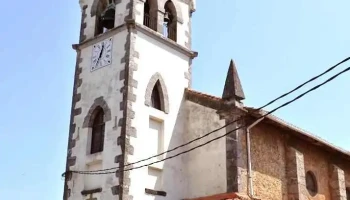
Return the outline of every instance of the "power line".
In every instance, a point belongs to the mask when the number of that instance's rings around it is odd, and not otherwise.
[[[294,92],[311,82],[319,78],[333,70],[340,65],[350,60],[350,57],[347,57],[347,58],[343,60],[335,65],[331,67],[322,73],[310,79],[302,84],[298,86],[292,90],[282,95],[266,104],[256,109],[258,110],[262,109],[272,104],[282,98]]]
[[[270,105],[280,99],[296,91],[307,84],[317,79],[333,70],[340,65],[350,60],[350,57],[346,58],[330,68],[316,76],[312,78],[300,85],[288,92],[283,94],[280,96],[271,101],[264,105],[256,109],[257,110],[263,109],[264,108]],[[171,152],[188,145],[192,143],[208,136],[236,122],[240,120],[242,118],[239,118],[227,124],[226,125],[216,129],[204,135],[194,139],[188,142],[174,148],[153,156],[144,159],[131,163],[129,163],[123,166],[129,166],[143,162]],[[100,170],[84,171],[85,172],[94,172],[111,170],[121,168],[119,167],[111,167],[113,168],[108,168]]]
[[[319,78],[333,70],[340,65],[350,60],[350,57],[348,57],[331,67],[327,69],[327,70],[312,78],[300,85],[288,92],[283,94],[280,96],[271,101],[264,105],[256,109],[257,110],[263,109],[264,108],[268,106],[282,98],[296,91],[311,82]],[[129,166],[143,162],[171,152],[188,145],[192,143],[208,136],[238,121],[242,119],[240,118],[237,119],[233,121],[232,121],[227,124],[208,133],[204,135],[194,139],[188,142],[174,148],[161,153],[141,160],[131,163],[129,163],[123,166]],[[93,172],[106,171],[115,169],[119,169],[121,167],[111,167],[113,168],[108,168],[99,170],[85,171],[83,172]]]
[[[136,169],[142,168],[148,166],[171,159],[192,151],[208,144],[212,142],[222,138],[239,129],[247,127],[248,126],[241,126],[237,128],[236,128],[231,131],[230,131],[225,134],[208,141],[200,145],[199,145],[187,150],[160,160],[144,165],[127,169],[122,170],[124,171],[130,171]],[[257,120],[265,117],[288,105],[299,99],[309,93],[315,90],[331,81],[340,75],[350,70],[350,66],[342,71],[331,77],[325,81],[320,84],[317,85],[303,93],[291,100],[283,104],[263,115],[258,118]],[[118,169],[116,168],[111,168],[109,169],[104,169],[102,173],[101,171],[103,170],[89,171],[69,171],[73,173],[94,175],[115,173],[119,170],[115,171],[109,171],[107,170]],[[347,60],[350,59],[349,57]],[[126,164],[124,167],[127,166]]]

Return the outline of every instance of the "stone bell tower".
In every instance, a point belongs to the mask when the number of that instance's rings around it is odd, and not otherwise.
[[[181,161],[175,159],[167,163],[161,162],[154,165],[130,171],[125,171],[139,165],[126,165],[157,154],[169,148],[169,145],[176,145],[182,143],[180,139],[171,140],[182,131],[184,122],[177,119],[183,102],[184,89],[191,86],[191,63],[198,53],[191,51],[191,16],[195,9],[195,0],[80,0],[82,15],[79,43],[72,46],[77,53],[77,57],[74,80],[67,159],[64,188],[64,200],[78,200],[153,199],[157,196],[164,196],[168,199],[180,199],[185,186],[181,186],[185,177],[175,176],[172,181],[164,181],[164,177],[174,176],[175,172],[181,169]],[[78,171],[92,171],[101,170],[113,167],[110,173],[93,175],[76,173]],[[149,160],[153,162],[159,160],[162,156]]]

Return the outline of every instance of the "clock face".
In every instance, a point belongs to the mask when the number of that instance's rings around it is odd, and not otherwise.
[[[108,38],[110,39],[107,39],[94,45],[93,44],[92,56],[91,71],[93,71],[111,64],[112,62],[112,38]]]

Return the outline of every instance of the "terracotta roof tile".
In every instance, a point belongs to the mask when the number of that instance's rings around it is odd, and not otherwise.
[[[225,106],[224,102],[221,98],[206,94],[196,91],[188,89],[186,89],[185,92],[185,98],[190,101],[201,105],[206,107],[218,110],[223,108],[223,106]]]
[[[192,89],[187,88],[185,89],[187,93],[200,96],[207,98],[209,98],[216,101],[221,101],[222,99],[222,98],[215,96],[205,93],[200,92]]]

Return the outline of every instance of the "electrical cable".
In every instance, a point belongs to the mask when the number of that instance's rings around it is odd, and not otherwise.
[[[298,86],[292,90],[282,95],[266,104],[256,109],[258,110],[262,109],[272,104],[282,98],[294,92],[311,82],[319,78],[333,70],[340,65],[350,60],[350,57],[348,57],[343,60],[335,65],[331,67],[322,73],[310,79],[302,84]]]
[[[278,97],[264,105],[256,109],[257,110],[258,110],[262,109],[270,105],[280,99],[296,91],[307,84],[317,79],[333,70],[340,65],[350,60],[350,57],[348,57],[343,60],[328,69],[320,74],[312,78],[300,85],[288,92]],[[153,156],[144,159],[131,163],[124,165],[124,167],[140,163],[165,154],[171,152],[188,145],[192,143],[208,136],[215,132],[216,132],[240,120],[242,118],[237,119],[226,124],[226,125],[216,129],[204,135],[194,139],[188,142],[174,148]],[[106,171],[121,168],[119,167],[111,167],[113,168],[108,168],[100,170],[84,171],[87,172],[91,172]]]
[[[148,166],[171,159],[192,151],[208,144],[212,142],[222,138],[239,129],[247,127],[247,125],[245,125],[234,129],[230,131],[225,134],[208,141],[200,145],[194,147],[187,150],[160,160],[147,164],[136,167],[122,170],[124,171],[130,171],[136,169],[142,168]],[[309,93],[315,90],[331,81],[340,75],[350,70],[350,66],[342,71],[331,77],[325,81],[320,84],[317,85],[303,93],[299,95],[293,99],[281,105],[265,114],[261,116],[256,120],[258,120],[267,116],[288,105],[299,99]],[[97,170],[92,172],[84,171],[70,171],[68,172],[82,174],[94,175],[105,174],[109,174],[118,172],[118,169],[117,171],[107,172],[97,172],[100,170]],[[108,171],[106,168],[104,171]],[[114,168],[112,169],[116,169],[118,168]],[[126,166],[125,164],[124,167]]]
[[[304,86],[309,83],[319,78],[333,70],[340,65],[350,60],[350,57],[348,57],[336,64],[320,74],[312,78],[300,85],[288,92],[283,94],[280,96],[271,101],[264,105],[256,109],[257,110],[263,109],[264,108],[272,104],[282,98],[296,91]],[[194,139],[188,142],[174,148],[153,156],[134,162],[126,164],[124,167],[140,163],[165,154],[171,152],[188,145],[192,143],[208,136],[215,132],[216,132],[240,120],[242,118],[239,118],[235,120],[230,122],[225,125],[210,132],[204,135]],[[100,169],[102,170],[84,171],[87,172],[94,172],[111,170],[121,168],[119,167],[111,167],[113,168]]]

